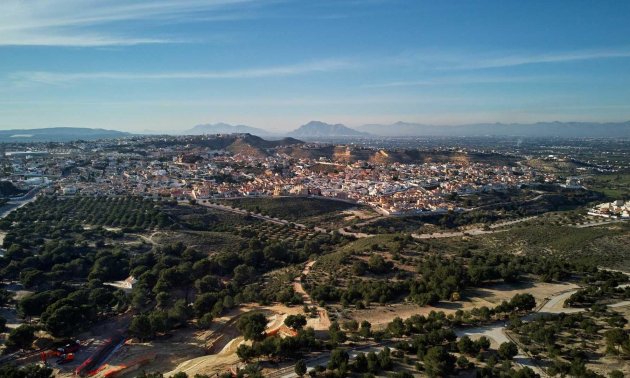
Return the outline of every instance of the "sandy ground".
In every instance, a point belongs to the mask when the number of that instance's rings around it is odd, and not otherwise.
[[[505,300],[511,299],[515,294],[530,293],[536,298],[536,302],[539,304],[556,293],[568,290],[575,290],[577,285],[569,283],[543,283],[536,282],[519,285],[511,285],[502,283],[469,290],[464,293],[466,300],[455,302],[441,302],[435,306],[427,306],[421,307],[412,303],[405,303],[381,306],[374,305],[364,310],[349,310],[350,317],[360,322],[366,320],[370,322],[374,329],[382,328],[396,317],[407,318],[413,315],[425,315],[433,311],[442,311],[447,314],[456,312],[458,310],[464,310],[482,306],[493,307]]]
[[[23,323],[23,319],[18,318],[17,309],[14,307],[4,307],[0,309],[0,316],[4,317],[7,321],[6,327],[10,328],[16,328]],[[5,289],[13,294],[13,298],[17,301],[21,300],[24,297],[33,293],[33,291],[25,290],[23,286],[18,282],[12,282],[4,281],[1,286]]]
[[[125,371],[119,377],[135,377],[140,371],[155,372],[166,372],[165,377],[178,372],[185,372],[190,376],[197,374],[212,374],[225,372],[239,363],[236,351],[239,345],[246,343],[235,326],[236,321],[244,314],[254,310],[264,312],[268,317],[267,331],[280,328],[289,314],[302,314],[302,307],[290,307],[279,304],[270,306],[245,305],[229,312],[220,318],[216,319],[209,330],[198,330],[193,326],[173,332],[171,337],[156,340],[147,343],[129,342],[110,358],[107,365],[96,377],[103,377],[107,373],[125,366],[136,368]],[[314,326],[317,319],[309,319],[307,326]]]
[[[350,209],[342,212],[342,213],[345,217],[344,219],[349,221],[354,219],[357,218],[360,220],[368,220],[372,219],[376,217],[381,217],[376,213],[372,211],[363,210],[355,209]]]
[[[234,326],[240,316],[247,312],[255,310],[265,312],[269,321],[267,325],[267,331],[275,330],[282,327],[287,316],[293,314],[303,314],[301,306],[290,307],[280,304],[268,306],[245,305],[233,310],[216,320],[210,330],[194,336],[198,343],[202,340],[204,345],[195,345],[190,348],[198,354],[188,354],[188,358],[184,360],[164,356],[172,353],[171,340],[166,341],[163,345],[154,344],[154,354],[161,356],[160,361],[152,361],[142,367],[148,371],[167,371],[165,377],[179,372],[184,372],[191,376],[198,374],[212,374],[224,372],[240,363],[236,353],[238,346],[246,342]],[[321,331],[329,329],[330,323],[326,310],[317,306],[319,315],[315,318],[308,318],[307,326]],[[315,305],[302,286],[301,276],[309,274],[314,261],[306,263],[301,275],[294,280],[293,285],[295,291],[303,296],[305,304]],[[190,355],[196,357],[191,359]],[[187,344],[194,344],[194,341]]]
[[[630,363],[626,360],[621,359],[613,356],[605,355],[605,346],[602,345],[599,351],[602,353],[603,357],[597,361],[587,364],[587,367],[607,377],[610,371],[615,370],[619,370],[623,372],[626,377],[630,376]],[[614,311],[621,313],[630,324],[630,303],[628,303],[624,306],[619,306],[613,307]],[[625,328],[630,330],[630,325],[626,325]]]

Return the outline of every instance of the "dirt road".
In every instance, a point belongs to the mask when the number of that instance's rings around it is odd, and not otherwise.
[[[306,263],[304,268],[300,276],[296,277],[293,282],[294,291],[302,296],[305,305],[310,306],[316,306],[318,315],[316,319],[310,318],[308,320],[307,326],[313,327],[313,329],[318,330],[327,330],[330,326],[330,320],[327,311],[312,301],[312,299],[308,293],[305,290],[302,284],[302,277],[308,275],[312,267],[316,261],[313,260]]]

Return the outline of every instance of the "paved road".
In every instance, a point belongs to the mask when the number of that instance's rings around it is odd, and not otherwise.
[[[39,191],[39,189],[33,189],[24,196],[19,200],[15,201],[11,200],[4,206],[0,210],[0,219],[5,217],[15,210],[24,206],[31,202],[36,201],[36,195]]]
[[[538,309],[536,313],[541,314],[548,313],[552,314],[565,313],[574,313],[583,311],[585,309],[575,308],[564,308],[563,306],[565,301],[572,295],[581,289],[573,289],[568,291],[564,291],[556,294],[546,302],[544,303],[542,307]]]

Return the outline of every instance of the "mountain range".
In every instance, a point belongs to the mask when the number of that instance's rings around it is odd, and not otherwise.
[[[225,123],[216,123],[214,124],[203,124],[197,125],[190,129],[183,132],[182,134],[187,135],[217,134],[246,133],[254,135],[263,136],[274,135],[274,133],[267,131],[263,129],[249,126],[245,125],[233,125]]]
[[[613,123],[577,122],[559,122],[542,122],[529,124],[507,123],[481,123],[449,126],[439,125],[433,125],[399,122],[387,125],[379,124],[371,124],[360,126],[358,130],[377,136],[395,137],[410,136],[501,136],[528,137],[562,137],[569,138],[592,137],[630,137],[630,121]]]
[[[390,124],[368,124],[353,128],[340,124],[330,124],[319,121],[311,121],[287,133],[275,133],[259,128],[243,125],[231,125],[226,123],[202,124],[176,134],[185,135],[222,134],[248,134],[275,139],[287,136],[308,140],[339,138],[415,137],[429,136],[442,137],[474,137],[491,136],[514,137],[607,138],[630,138],[630,121],[602,123],[590,122],[543,122],[527,124],[509,123],[483,123],[448,126],[401,122]],[[0,130],[0,142],[35,142],[108,139],[128,137],[135,134],[120,131],[92,128],[53,127],[51,128]]]
[[[49,128],[27,129],[0,130],[0,142],[59,142],[75,140],[89,140],[106,139],[121,138],[131,136],[132,134],[120,131],[95,128],[54,127]]]

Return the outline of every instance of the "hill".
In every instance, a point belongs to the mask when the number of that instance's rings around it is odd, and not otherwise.
[[[89,128],[59,127],[52,127],[54,128],[24,129],[0,130],[0,142],[59,142],[77,140],[85,140],[110,139],[127,137],[133,135],[129,133],[113,130]]]
[[[198,137],[192,143],[217,150],[225,150],[235,154],[239,154],[262,158],[269,155],[268,150],[278,148],[288,148],[303,144],[302,141],[292,138],[285,138],[277,140],[266,140],[257,136],[249,134],[226,134],[206,137]],[[186,141],[187,144],[192,141]]]
[[[330,137],[345,137],[349,136],[360,137],[365,137],[369,136],[369,133],[355,130],[348,127],[342,124],[329,124],[318,121],[312,121],[289,133],[290,136],[305,138]]]
[[[309,146],[299,145],[287,145],[276,150],[279,152],[298,159],[318,159],[323,158],[339,164],[353,163],[359,161],[382,164],[399,163],[444,163],[448,162],[455,163],[480,162],[492,164],[511,165],[515,164],[514,158],[498,154],[472,152],[468,153],[451,151],[408,149],[395,149],[391,150],[377,149],[356,146],[328,145]]]
[[[273,135],[274,134],[262,129],[253,127],[245,125],[233,125],[225,123],[218,123],[214,124],[201,124],[183,132],[183,134],[190,135],[215,134],[223,134],[242,133],[246,133],[254,135],[261,136]]]
[[[630,121],[618,123],[563,122],[542,122],[530,124],[505,123],[484,123],[448,126],[398,122],[390,125],[376,124],[362,125],[359,130],[380,136],[503,136],[526,137],[550,137],[573,138],[598,137],[620,137],[625,138],[630,137]]]

